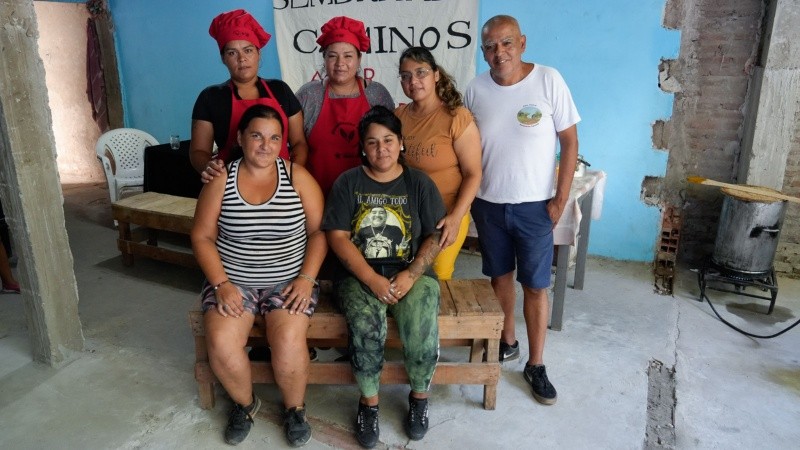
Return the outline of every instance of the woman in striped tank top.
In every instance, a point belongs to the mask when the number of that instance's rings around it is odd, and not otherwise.
[[[279,113],[272,107],[258,104],[245,111],[238,127],[238,142],[243,150],[243,158],[230,162],[225,177],[216,177],[203,188],[198,200],[191,237],[195,256],[206,277],[202,291],[206,336],[211,368],[234,402],[224,438],[230,444],[239,443],[247,436],[261,402],[253,393],[249,360],[245,350],[248,335],[257,313],[265,316],[268,343],[272,351],[272,365],[276,381],[283,396],[285,431],[288,442],[296,447],[310,440],[311,432],[305,416],[304,402],[309,366],[306,332],[318,298],[316,277],[327,250],[325,236],[320,230],[323,207],[323,196],[317,183],[303,167],[289,164],[278,156],[285,135]]]

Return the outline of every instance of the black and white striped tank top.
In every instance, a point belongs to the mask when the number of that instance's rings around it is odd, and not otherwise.
[[[305,216],[299,196],[292,186],[284,159],[278,158],[276,162],[279,179],[275,194],[266,203],[255,205],[247,203],[240,195],[237,182],[240,159],[230,163],[218,224],[219,230],[216,245],[227,275],[232,282],[249,287],[260,288],[291,280],[297,276],[303,263],[307,241]]]

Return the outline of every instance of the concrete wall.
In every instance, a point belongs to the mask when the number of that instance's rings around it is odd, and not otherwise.
[[[797,94],[797,80],[800,75],[800,22],[800,3],[784,0],[778,6],[770,37],[770,53],[768,57],[773,62],[767,64],[767,68],[782,75],[786,78],[794,80],[795,91],[793,97],[795,115],[792,119],[791,138],[788,143],[788,156],[786,160],[786,169],[783,180],[782,191],[787,194],[800,197],[800,109],[798,105],[800,98]],[[789,202],[787,206],[787,211],[775,262],[776,270],[800,277],[800,205]]]
[[[775,264],[777,270],[800,277],[800,205],[790,202],[788,204]],[[800,113],[793,118],[795,124],[794,137],[790,144],[791,148],[787,161],[783,187],[782,191],[789,195],[800,197]]]
[[[100,134],[99,129],[91,116],[91,107],[86,91],[87,82],[86,73],[87,21],[89,17],[85,4],[36,1],[34,5],[40,32],[38,44],[40,56],[44,64],[56,146],[58,171],[62,183],[97,182],[105,182],[105,177],[95,154],[94,146]]]

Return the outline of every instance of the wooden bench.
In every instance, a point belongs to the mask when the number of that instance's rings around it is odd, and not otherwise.
[[[500,375],[499,354],[499,341],[503,323],[503,314],[488,280],[453,280],[441,283],[441,299],[439,319],[440,347],[469,347],[469,360],[462,362],[439,362],[433,379],[433,384],[476,384],[484,386],[484,409],[495,409],[496,391]],[[158,246],[158,230],[188,235],[191,230],[196,203],[196,199],[151,192],[146,192],[114,202],[112,206],[113,218],[118,221],[119,237],[117,241],[125,265],[132,265],[134,254],[190,267],[198,267],[190,249],[183,250]],[[314,347],[347,347],[347,330],[345,318],[333,308],[330,299],[331,286],[328,281],[324,286],[318,307],[310,322],[308,334],[308,345]],[[209,367],[201,309],[198,302],[188,315],[195,340],[196,363],[195,375],[198,385],[201,407],[208,409],[214,406],[214,384],[217,380]],[[311,364],[309,384],[355,384],[349,362],[315,362]],[[385,384],[403,384],[409,382],[402,361],[386,361],[381,380]],[[271,366],[268,362],[251,362],[254,383],[274,383]],[[264,318],[258,317],[250,334],[249,346],[266,346]],[[396,325],[393,319],[389,319],[387,347],[401,347]],[[139,226],[134,230],[131,225]]]
[[[189,247],[185,251],[178,248],[168,248],[158,245],[158,231],[160,230],[189,235],[191,231],[196,204],[196,199],[151,192],[146,192],[122,199],[112,204],[112,216],[118,223],[119,236],[117,242],[125,265],[132,265],[134,255],[144,256],[163,261],[190,267],[199,267]],[[139,225],[137,229],[132,230],[131,225]]]
[[[432,384],[475,384],[484,386],[483,405],[486,410],[495,410],[497,389],[500,375],[499,344],[504,316],[489,281],[485,279],[470,280],[453,280],[440,282],[441,298],[439,317],[440,347],[469,347],[469,358],[465,362],[438,362]],[[323,282],[319,304],[310,322],[307,338],[309,347],[347,347],[348,334],[345,317],[334,309],[330,298],[331,282]],[[209,366],[202,312],[198,301],[189,314],[190,325],[194,336],[196,357],[195,370],[201,407],[205,409],[214,408],[214,384],[217,380]],[[309,384],[354,384],[355,380],[349,362],[311,362]],[[381,378],[381,384],[406,384],[408,380],[403,362],[386,360]],[[275,383],[270,362],[251,362],[253,383]],[[248,346],[266,346],[265,325],[262,317],[258,317],[251,331]],[[397,327],[394,319],[388,318],[387,347],[401,347]]]

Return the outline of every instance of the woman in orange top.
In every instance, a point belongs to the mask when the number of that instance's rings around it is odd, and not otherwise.
[[[452,278],[455,261],[466,237],[469,225],[469,208],[477,192],[481,178],[481,148],[479,132],[470,112],[463,106],[462,96],[456,89],[452,77],[436,64],[434,57],[427,49],[420,47],[407,48],[400,56],[399,74],[403,91],[412,101],[397,108],[394,113],[401,119],[405,146],[405,160],[407,165],[422,170],[431,177],[442,195],[448,213],[436,226],[442,230],[440,246],[444,248],[434,262],[433,267],[440,281]]]

